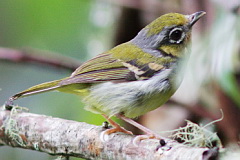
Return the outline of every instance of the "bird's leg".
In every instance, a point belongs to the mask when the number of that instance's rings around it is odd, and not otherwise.
[[[111,119],[106,115],[102,114],[103,117],[107,119],[107,121],[114,127],[109,129],[106,130],[106,132],[105,130],[103,134],[107,135],[118,132],[122,132],[128,134],[132,134],[130,135],[134,134],[132,132],[125,129]]]
[[[136,127],[148,135],[141,135],[137,136],[134,140],[134,143],[137,144],[137,142],[138,142],[145,139],[158,139],[160,140],[164,138],[161,137],[153,131],[147,128],[131,119],[126,117],[123,115],[121,114],[117,114],[119,115],[115,115],[119,118],[132,125]]]
[[[132,125],[136,127],[145,133],[149,135],[152,135],[157,134],[155,133],[151,130],[147,128],[133,120],[124,116],[125,115],[118,114],[117,117]]]

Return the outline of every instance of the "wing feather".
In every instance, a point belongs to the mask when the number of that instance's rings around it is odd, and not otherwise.
[[[159,52],[160,57],[156,57],[151,54],[146,53],[138,47],[130,43],[126,43],[118,46],[107,52],[100,54],[86,62],[77,69],[72,74],[69,78],[65,79],[58,84],[62,85],[66,85],[76,83],[97,83],[107,81],[117,81],[124,82],[128,81],[145,80],[150,78],[154,75],[162,70],[171,63],[175,60],[170,57],[162,55],[160,51]],[[124,54],[128,54],[128,57],[123,57]]]
[[[107,81],[126,81],[127,76],[128,76],[131,71],[120,62],[120,60],[116,59],[111,56],[111,54],[105,54],[103,53],[92,59],[86,62],[73,72],[72,75],[68,78],[60,82],[60,85],[66,85],[74,83],[97,83]]]

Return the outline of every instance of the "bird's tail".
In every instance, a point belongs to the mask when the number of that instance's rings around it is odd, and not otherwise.
[[[64,79],[59,79],[61,80],[57,80],[44,83],[37,85],[36,85],[25,90],[16,94],[9,98],[9,99],[5,104],[5,106],[11,106],[13,105],[13,101],[19,98],[20,98],[36,94],[49,91],[54,90],[60,87],[58,84],[60,84],[58,83]]]

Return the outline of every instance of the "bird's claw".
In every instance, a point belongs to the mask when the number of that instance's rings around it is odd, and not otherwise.
[[[109,135],[113,133],[120,132],[127,134],[133,135],[133,133],[132,132],[127,130],[122,127],[114,127],[116,128],[111,128],[106,130],[102,132],[101,132],[100,136],[100,140],[103,142],[104,142],[108,141],[109,137]]]
[[[134,138],[133,141],[134,146],[137,146],[135,147],[139,146],[140,142],[143,140],[148,139],[152,139],[163,140],[163,138],[159,137],[161,136],[151,134],[149,135],[139,135]]]

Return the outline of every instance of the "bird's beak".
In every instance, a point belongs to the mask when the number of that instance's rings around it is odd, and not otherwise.
[[[190,28],[204,15],[207,13],[203,11],[198,11],[200,12],[197,12],[187,16],[187,17],[189,20],[189,24]]]

